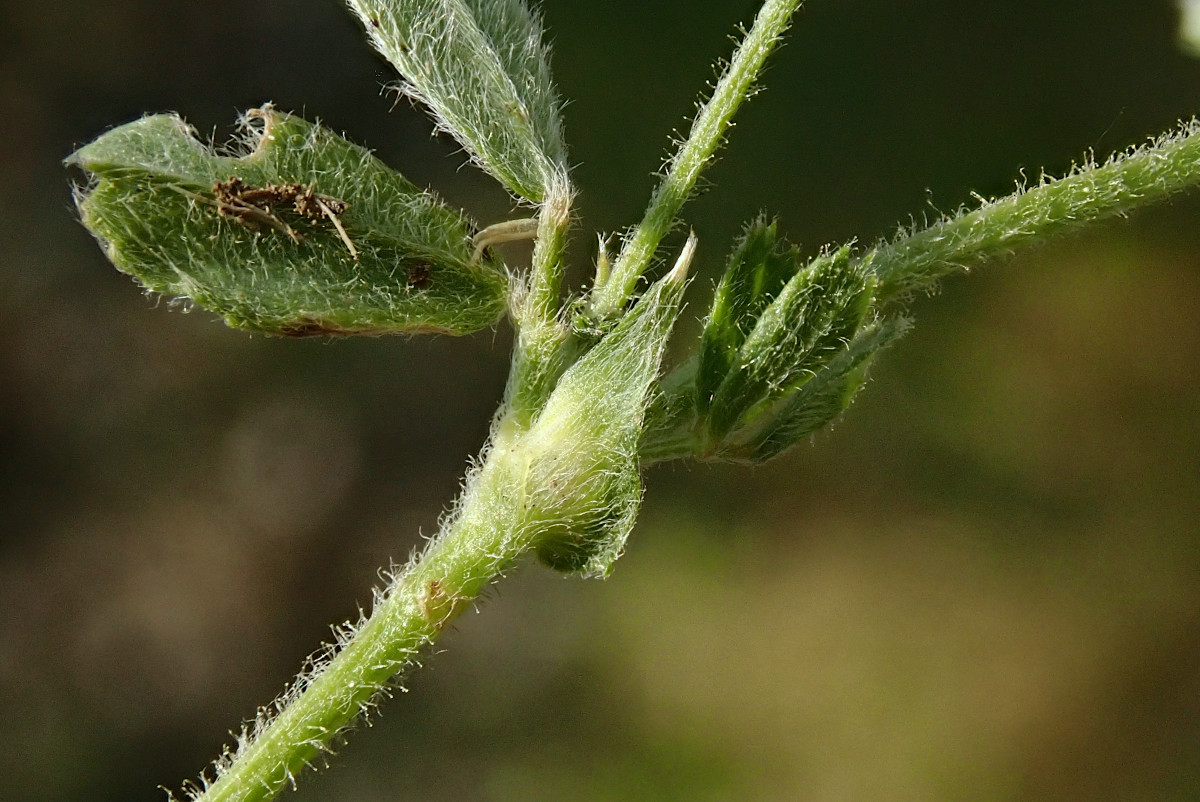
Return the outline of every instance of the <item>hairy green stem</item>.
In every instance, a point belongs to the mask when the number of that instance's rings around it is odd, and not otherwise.
[[[666,174],[654,193],[641,222],[626,240],[613,268],[611,278],[592,295],[589,314],[597,321],[611,316],[631,298],[638,279],[649,266],[660,243],[673,226],[679,210],[691,195],[702,172],[710,163],[721,144],[737,109],[754,91],[754,86],[767,58],[776,46],[803,0],[767,0],[708,100],[694,121],[688,137],[667,165]]]
[[[516,345],[505,400],[507,411],[506,424],[526,428],[553,390],[558,379],[577,353],[561,315],[561,286],[565,264],[564,260],[570,222],[571,186],[564,180],[553,185],[539,212],[538,234],[534,247],[530,276],[520,297],[513,299],[512,319],[516,329]]]
[[[276,706],[281,710],[273,719],[256,723],[256,734],[244,739],[238,750],[221,762],[216,780],[197,798],[203,802],[255,802],[271,799],[288,785],[311,762],[386,689],[394,676],[412,664],[421,649],[434,642],[452,619],[514,560],[533,546],[534,532],[518,522],[520,505],[512,500],[520,482],[520,450],[497,443],[483,464],[470,478],[454,515],[428,549],[399,575],[366,621],[357,626],[337,654],[301,678]]]
[[[540,206],[538,231],[533,254],[528,294],[523,311],[525,321],[534,318],[546,324],[557,320],[561,302],[560,295],[565,263],[564,259],[570,222],[572,188],[564,176],[560,181],[551,184],[546,199]]]
[[[884,302],[927,287],[946,274],[995,256],[1005,254],[1021,244],[1041,240],[1104,218],[1120,215],[1140,206],[1158,201],[1200,183],[1200,121],[1193,120],[1176,131],[1141,147],[1117,155],[1102,165],[1086,163],[1060,179],[1043,178],[1038,185],[999,199],[985,202],[978,208],[941,221],[878,246],[863,256],[866,267],[877,276],[876,298]]]

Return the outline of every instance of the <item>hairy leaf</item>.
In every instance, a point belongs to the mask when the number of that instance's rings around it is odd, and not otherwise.
[[[153,115],[115,129],[67,159],[90,172],[95,180],[78,198],[84,224],[98,236],[112,262],[152,291],[186,298],[221,315],[233,327],[291,336],[428,331],[462,334],[493,324],[505,311],[506,273],[496,264],[471,265],[471,222],[430,193],[421,190],[361,148],[326,129],[268,107],[246,115],[246,146],[240,154],[219,154],[196,139],[195,132],[176,116]]]
[[[349,5],[361,19],[375,48],[403,75],[405,92],[430,107],[441,128],[457,138],[476,162],[518,196],[540,203],[553,183],[566,184],[566,159],[558,99],[550,74],[539,18],[520,0],[349,0]]]
[[[779,455],[808,435],[822,429],[845,411],[866,380],[868,367],[878,353],[907,332],[910,323],[904,318],[892,318],[862,327],[854,338],[826,364],[820,367],[810,379],[788,394],[768,401],[741,430],[733,432],[723,450],[721,457],[740,461],[762,462]]]
[[[848,247],[819,257],[793,277],[760,316],[738,352],[734,364],[714,394],[708,417],[709,439],[715,443],[731,431],[756,404],[772,396],[779,396],[809,380],[817,370],[842,350],[861,325],[871,306],[871,283],[862,269],[852,262]]]
[[[708,409],[719,386],[734,367],[739,350],[763,311],[797,271],[800,263],[797,248],[776,243],[776,224],[760,218],[749,225],[730,257],[728,266],[717,287],[711,310],[703,331],[696,378],[697,408],[703,412]]]

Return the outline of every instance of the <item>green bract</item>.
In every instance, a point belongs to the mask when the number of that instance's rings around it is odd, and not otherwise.
[[[194,131],[175,115],[151,116],[115,129],[67,159],[91,173],[94,181],[78,198],[84,224],[100,239],[113,263],[152,291],[187,298],[221,315],[233,327],[290,336],[429,331],[462,334],[492,325],[505,311],[507,276],[499,264],[472,264],[471,223],[432,194],[415,186],[369,153],[329,130],[267,107],[247,114],[247,148],[239,155],[220,155],[197,140]]]
[[[622,551],[635,520],[642,493],[638,444],[648,399],[685,286],[684,272],[696,241],[692,240],[686,247],[678,268],[654,284],[611,332],[565,372],[529,432],[524,437],[524,450],[529,454],[527,524],[541,530],[536,549],[540,560],[559,570],[606,576]]]
[[[404,78],[404,92],[429,106],[442,129],[459,140],[478,164],[516,194],[532,202],[542,202],[553,184],[566,185],[566,155],[557,96],[551,77],[539,20],[521,0],[349,0],[349,5],[361,19],[375,48],[394,65]]]
[[[875,354],[907,332],[908,319],[896,317],[864,325],[850,341],[844,343],[828,361],[816,368],[813,374],[788,391],[774,393],[750,416],[719,445],[718,457],[760,463],[779,455],[809,435],[825,427],[845,411],[866,380],[868,367]]]

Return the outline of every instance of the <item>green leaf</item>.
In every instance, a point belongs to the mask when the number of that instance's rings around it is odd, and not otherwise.
[[[240,154],[221,154],[202,144],[183,120],[171,115],[150,116],[110,131],[66,160],[92,173],[93,181],[78,197],[83,222],[99,239],[112,262],[154,292],[184,297],[221,315],[232,327],[289,336],[432,331],[461,335],[491,325],[504,313],[508,278],[499,264],[472,264],[471,223],[432,194],[415,186],[369,153],[328,130],[268,107],[247,114],[245,147]]]
[[[864,270],[852,260],[848,246],[821,256],[793,277],[760,316],[738,352],[733,366],[713,395],[707,422],[709,442],[716,445],[758,404],[768,398],[781,396],[809,380],[852,339],[872,306],[872,284]]]
[[[521,0],[349,0],[349,5],[362,20],[374,47],[394,65],[405,79],[404,92],[429,106],[441,128],[457,138],[476,162],[517,195],[536,203],[543,200],[552,184],[567,184],[566,155],[557,95],[548,67],[548,54],[539,20]]]
[[[730,257],[728,266],[717,287],[710,313],[703,330],[696,379],[696,404],[699,411],[707,411],[720,385],[734,367],[741,347],[763,311],[798,270],[799,256],[797,248],[776,242],[776,224],[760,217],[748,226]]]
[[[696,373],[699,360],[697,355],[692,355],[656,381],[651,393],[651,402],[647,408],[639,448],[639,455],[643,466],[667,460],[696,456],[699,447],[696,432],[698,417],[696,407]]]
[[[728,459],[753,462],[763,462],[779,455],[807,436],[823,428],[843,413],[865,383],[869,366],[877,354],[906,333],[910,325],[906,318],[895,317],[865,326],[835,357],[817,370],[814,376],[791,392],[771,401],[741,429],[731,434],[721,456]]]

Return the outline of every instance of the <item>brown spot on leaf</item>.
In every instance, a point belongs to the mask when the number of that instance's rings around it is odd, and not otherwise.
[[[429,264],[423,263],[416,263],[409,267],[406,284],[410,288],[419,290],[428,287],[432,279],[432,270]]]
[[[304,239],[280,215],[284,212],[308,219],[314,226],[321,221],[328,222],[337,232],[353,257],[357,258],[357,251],[340,220],[340,215],[349,207],[345,201],[316,193],[312,184],[307,185],[291,182],[277,185],[269,183],[262,187],[250,187],[240,177],[234,176],[227,180],[215,182],[212,187],[213,201],[204,201],[216,207],[218,215],[235,219],[254,231],[263,225],[284,233],[298,243]]]

